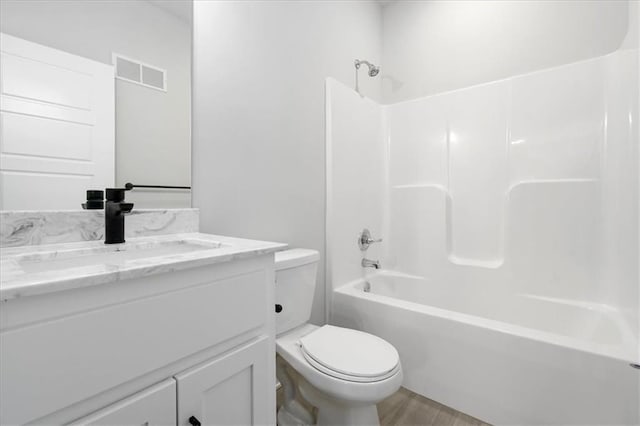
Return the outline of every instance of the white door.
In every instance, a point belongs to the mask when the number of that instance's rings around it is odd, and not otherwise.
[[[178,386],[178,425],[227,425],[258,425],[275,424],[275,406],[270,406],[269,392],[275,392],[275,378],[268,375],[269,352],[271,348],[266,337],[252,344],[233,351],[222,357],[193,368],[175,376]]]
[[[0,41],[0,210],[78,209],[85,198],[85,189],[103,189],[114,185],[115,163],[114,74],[111,66],[1,33]]]
[[[118,425],[173,426],[176,422],[176,381],[171,378],[135,394],[88,416],[76,421],[70,424],[75,426],[102,425],[109,426]]]

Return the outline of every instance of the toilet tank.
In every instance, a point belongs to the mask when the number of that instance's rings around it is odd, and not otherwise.
[[[319,259],[319,254],[316,250],[302,249],[291,249],[275,253],[275,269],[276,285],[275,298],[276,304],[282,306],[282,310],[276,314],[276,333],[280,334],[309,322],[315,290],[317,266]]]

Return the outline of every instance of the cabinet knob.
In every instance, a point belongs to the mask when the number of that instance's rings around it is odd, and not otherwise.
[[[194,416],[190,416],[188,420],[189,424],[193,426],[201,426],[201,422]]]
[[[276,313],[280,313],[283,309],[282,305],[280,304],[276,304],[275,307],[275,311]]]

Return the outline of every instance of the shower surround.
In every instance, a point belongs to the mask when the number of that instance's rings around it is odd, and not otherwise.
[[[332,323],[362,329],[388,339],[400,352],[408,388],[492,423],[638,424],[639,372],[628,365],[639,362],[638,215],[638,50],[621,50],[606,56],[411,101],[381,106],[333,80],[327,80],[327,171],[328,289],[333,300],[330,316]],[[385,242],[369,249],[365,257],[382,260],[382,272],[362,271],[356,237],[364,226]],[[365,281],[370,283],[371,292],[363,292]]]

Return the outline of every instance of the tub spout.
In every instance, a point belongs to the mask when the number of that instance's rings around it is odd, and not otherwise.
[[[379,261],[375,260],[371,260],[364,258],[363,257],[361,264],[362,267],[365,268],[369,267],[377,269],[380,269],[381,266]]]

